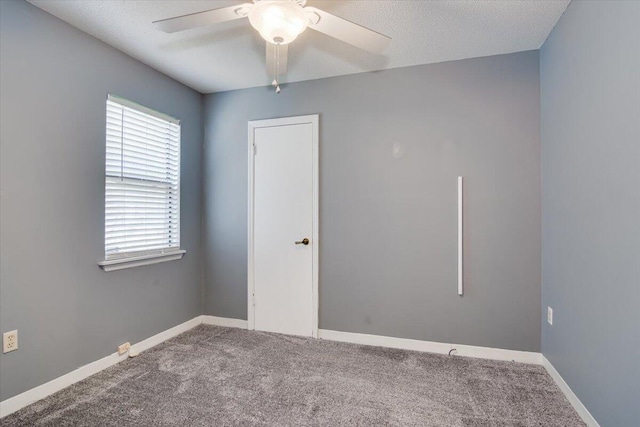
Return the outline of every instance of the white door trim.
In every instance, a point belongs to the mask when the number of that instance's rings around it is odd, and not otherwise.
[[[318,323],[319,301],[318,283],[319,275],[319,172],[319,115],[311,115],[248,121],[248,128],[248,295],[248,330],[255,330],[255,310],[254,291],[255,287],[254,264],[254,197],[255,189],[254,174],[255,162],[254,133],[255,129],[260,128],[301,124],[312,124],[312,155],[313,169],[312,173],[313,191],[313,219],[312,242],[312,334],[314,338],[318,338]]]

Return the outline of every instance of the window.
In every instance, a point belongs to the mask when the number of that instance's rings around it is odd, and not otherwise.
[[[178,120],[109,94],[106,107],[106,156],[105,179],[105,260],[99,264],[107,271],[181,258],[185,251],[180,250],[180,124]]]

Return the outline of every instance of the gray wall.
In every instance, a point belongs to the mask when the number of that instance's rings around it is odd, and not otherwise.
[[[290,84],[277,96],[270,87],[211,94],[205,98],[204,198],[205,258],[204,314],[247,319],[247,120],[320,113],[320,327],[328,329],[522,350],[540,351],[540,156],[539,53],[530,52],[399,69]],[[456,176],[465,175],[466,210],[465,214],[466,290],[464,298],[457,297]],[[400,159],[393,156],[393,144],[400,143],[405,153]]]
[[[200,158],[203,128],[201,95],[23,1],[0,1],[0,143],[0,331],[19,329],[19,350],[0,356],[0,400],[4,400],[114,352],[118,344],[127,341],[136,342],[200,315],[201,278],[200,199],[201,187]],[[105,274],[96,264],[104,257],[104,202],[105,100],[108,92],[119,95],[182,119],[182,237],[187,253],[182,260]]]
[[[542,304],[543,318],[542,351],[602,426],[623,426],[640,425],[640,229],[640,2],[581,2],[573,1],[541,50],[543,222],[543,275]],[[554,325],[546,325],[546,306],[554,308]]]

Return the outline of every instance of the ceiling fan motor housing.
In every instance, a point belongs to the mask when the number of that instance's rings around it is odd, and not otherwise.
[[[261,35],[265,40],[271,43],[287,45],[291,42],[301,33],[306,29],[309,23],[309,16],[302,7],[306,2],[306,0],[257,0],[249,12],[249,19],[251,24]]]
[[[307,0],[253,0],[253,3],[258,3],[277,2],[289,2],[297,4],[302,7],[306,6]]]

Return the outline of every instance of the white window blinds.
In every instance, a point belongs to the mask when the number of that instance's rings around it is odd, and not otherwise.
[[[107,98],[106,137],[105,216],[105,255],[107,260],[167,253],[180,250],[180,124],[177,120],[111,95]]]

